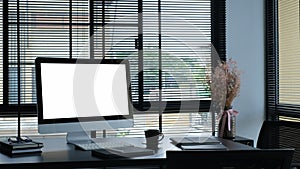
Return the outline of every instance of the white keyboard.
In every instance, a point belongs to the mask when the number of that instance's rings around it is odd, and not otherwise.
[[[118,147],[124,147],[133,146],[133,145],[127,142],[119,141],[107,141],[103,142],[98,142],[82,143],[77,143],[74,145],[83,150],[89,150],[104,149]]]

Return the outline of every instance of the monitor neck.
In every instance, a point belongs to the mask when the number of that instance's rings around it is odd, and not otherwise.
[[[67,143],[74,144],[80,142],[90,142],[92,138],[93,134],[93,132],[96,132],[94,131],[81,131],[77,132],[68,132],[66,138]]]

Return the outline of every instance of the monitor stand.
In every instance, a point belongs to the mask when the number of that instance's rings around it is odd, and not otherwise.
[[[96,131],[90,131],[92,132],[85,131],[82,131],[78,132],[68,132],[66,138],[67,143],[71,144],[76,145],[76,143],[85,143],[92,142],[92,138],[95,138],[96,134]]]

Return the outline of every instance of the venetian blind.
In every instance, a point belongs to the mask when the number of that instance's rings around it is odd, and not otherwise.
[[[299,27],[299,1],[294,1],[278,0],[278,20],[279,58],[279,93],[279,105],[281,105],[283,109],[289,109],[289,113],[296,114],[300,117],[299,111],[300,103],[299,101],[300,97],[300,77],[298,73],[300,70],[300,63],[299,59],[300,53],[299,47],[300,43],[299,36],[300,38]]]
[[[300,70],[300,63],[299,59],[300,53],[300,43],[299,36],[300,38],[299,29],[299,1],[294,1],[278,0],[278,25],[279,47],[279,104],[295,104],[300,105],[300,100],[299,102],[300,94],[300,77],[298,73]]]
[[[300,105],[299,99],[300,85],[299,70],[300,70],[298,58],[300,54],[299,45],[300,45],[299,36],[300,36],[299,29],[299,2],[297,1],[280,0],[272,1],[267,1],[267,19],[266,17],[267,25],[267,65],[266,69],[267,85],[267,104],[268,118],[272,120],[285,119],[283,120],[293,119],[291,117],[300,117],[299,111]]]
[[[45,0],[10,0],[4,2],[8,7],[8,15],[2,18],[8,18],[8,37],[5,42],[9,42],[8,55],[3,57],[8,63],[0,65],[8,69],[2,71],[9,76],[1,81],[5,87],[3,99],[7,102],[5,107],[13,107],[18,102],[18,92],[17,83],[19,78],[21,85],[21,112],[29,111],[29,116],[35,116],[35,76],[33,64],[36,57],[96,58],[125,58],[130,60],[131,68],[131,84],[133,95],[133,102],[143,108],[136,111],[142,115],[135,115],[141,130],[146,126],[157,127],[157,105],[164,108],[165,112],[184,112],[189,113],[179,122],[190,127],[191,119],[196,119],[195,124],[207,123],[211,122],[209,113],[198,114],[199,109],[209,111],[210,92],[208,89],[205,75],[210,72],[210,67],[212,35],[212,3],[208,0],[189,0],[184,2],[177,0],[163,0],[159,1],[147,0],[93,1],[89,1]],[[164,125],[170,124],[175,126],[179,115],[166,114],[163,121]],[[224,11],[220,16],[225,15],[225,6],[220,5],[220,11]],[[20,77],[18,77],[18,58],[20,62]],[[13,117],[15,109],[9,114]],[[34,123],[29,120],[28,126]],[[24,125],[28,124],[24,120]]]
[[[164,0],[160,1],[144,0],[142,6],[140,16],[121,10],[128,9],[128,5],[118,1],[108,4],[104,7],[108,14],[113,12],[101,22],[106,26],[97,32],[104,34],[106,43],[102,43],[102,48],[106,47],[105,57],[110,58],[130,58],[132,67],[132,80],[135,85],[132,86],[133,91],[134,101],[140,102],[139,106],[150,111],[158,111],[157,106],[163,106],[165,111],[180,111],[180,109],[199,109],[200,105],[200,100],[210,100],[210,93],[207,82],[206,75],[210,73],[211,61],[211,5],[210,0],[203,0],[201,1],[191,0],[183,2],[178,0]],[[122,15],[118,15],[118,11],[122,12]],[[206,111],[210,108],[206,106]]]

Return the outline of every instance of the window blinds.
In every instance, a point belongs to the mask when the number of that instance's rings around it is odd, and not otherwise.
[[[128,0],[110,1],[44,0],[9,0],[0,2],[7,8],[7,14],[0,18],[6,19],[2,22],[7,24],[7,30],[3,26],[4,36],[7,32],[7,38],[3,37],[4,43],[8,42],[8,49],[4,48],[3,61],[0,67],[1,74],[5,75],[0,82],[4,87],[0,94],[4,107],[9,113],[1,112],[3,116],[15,116],[18,93],[17,83],[19,78],[21,82],[21,110],[24,116],[35,116],[35,76],[33,64],[36,57],[94,58],[124,58],[130,60],[131,68],[131,84],[133,95],[133,102],[147,111],[136,111],[140,113],[157,113],[157,105],[164,108],[166,112],[185,112],[189,113],[209,110],[210,91],[208,89],[206,75],[210,73],[211,61],[212,42],[225,43],[224,39],[219,40],[215,37],[225,37],[225,2],[205,0],[190,0],[186,1],[172,0]],[[21,59],[20,77],[18,77],[17,59]],[[142,117],[151,121],[157,114],[152,116]],[[218,33],[213,30],[221,28]],[[223,23],[219,28],[218,23]],[[211,117],[207,116],[208,122]],[[224,51],[224,48],[217,51]],[[216,14],[218,10],[221,14]],[[18,45],[20,50],[18,53]]]
[[[298,73],[300,70],[300,63],[299,59],[300,53],[300,49],[299,47],[300,43],[299,36],[300,38],[299,27],[299,1],[294,1],[278,0],[278,33],[279,39],[278,43],[279,47],[279,104],[293,104],[300,105],[300,100],[299,102],[300,94],[300,77]]]
[[[137,102],[144,103],[142,106],[154,111],[158,108],[154,106],[159,104],[164,106],[167,110],[175,108],[178,112],[185,101],[195,101],[187,107],[191,108],[193,104],[195,109],[199,108],[199,100],[209,100],[210,98],[206,76],[210,72],[211,62],[210,56],[211,48],[211,5],[209,0],[195,1],[197,0],[191,0],[183,2],[178,0],[169,0],[157,1],[147,0],[143,2],[141,17],[140,19],[137,14],[123,12],[122,19],[119,19],[118,11],[123,9],[124,4],[118,1],[111,3],[104,7],[107,13],[114,10],[116,14],[107,18],[114,17],[113,23],[108,22],[111,21],[106,18],[102,21],[105,26],[99,33],[105,35],[105,46],[106,51],[105,56],[109,58],[130,58],[132,67],[133,99]],[[115,29],[112,33],[109,30]],[[127,23],[122,23],[124,19]],[[122,30],[126,27],[126,31]],[[100,38],[100,42],[104,40]]]
[[[266,23],[267,21],[266,28],[267,60],[266,70],[267,96],[267,112],[268,118],[272,120],[285,119],[291,119],[288,117],[294,117],[299,118],[300,116],[299,112],[300,104],[299,100],[300,96],[299,94],[300,88],[300,79],[298,73],[300,69],[299,64],[298,57],[300,53],[299,46],[300,43],[299,38],[299,3],[298,1],[276,0],[277,1],[268,0],[266,3]]]
[[[93,1],[92,18],[89,9],[91,5],[86,1],[65,1],[37,0],[33,1],[27,0],[10,0],[8,4],[9,12],[8,18],[9,24],[8,79],[8,104],[16,104],[18,96],[17,79],[21,79],[21,104],[35,104],[34,61],[35,57],[52,57],[87,58],[91,55],[95,58],[124,58],[129,59],[131,65],[133,102],[166,101],[173,101],[208,100],[210,95],[206,74],[210,73],[211,61],[211,15],[210,11],[211,5],[209,0],[196,1],[192,0],[183,2],[178,0],[163,0],[158,5],[158,1],[144,0],[142,6],[135,0],[113,1]],[[17,77],[17,58],[21,59],[21,76]],[[21,52],[17,52],[19,46]]]

